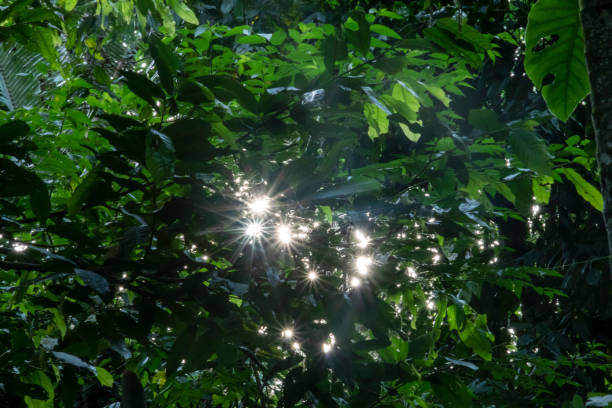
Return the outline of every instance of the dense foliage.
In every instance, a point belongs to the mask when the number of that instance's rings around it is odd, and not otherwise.
[[[562,19],[551,18],[551,2],[469,0],[448,6],[431,0],[389,4],[356,2],[124,0],[7,0],[0,4],[0,320],[0,406],[21,407],[206,407],[320,406],[329,407],[607,406],[612,400],[612,314],[609,261],[593,137],[589,122],[588,88],[577,2],[564,0],[557,6]]]

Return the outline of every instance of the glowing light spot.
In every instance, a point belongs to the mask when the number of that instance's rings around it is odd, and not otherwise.
[[[417,276],[416,271],[417,270],[413,267],[410,266],[406,268],[406,272],[407,276],[411,278],[416,278]]]
[[[245,232],[248,237],[253,238],[257,238],[261,237],[262,233],[262,225],[258,222],[250,222],[252,223],[248,224]]]
[[[371,257],[367,256],[359,256],[356,260],[356,268],[357,272],[361,275],[367,275],[369,272],[369,267],[372,265],[373,261]]]
[[[355,232],[355,236],[358,242],[357,241],[357,246],[360,248],[364,248],[368,246],[370,240],[368,236],[364,234],[361,230],[356,230]]]
[[[293,342],[291,347],[296,351],[299,351],[300,349],[300,344],[297,342]]]
[[[126,289],[122,286],[119,286],[118,288],[119,292],[124,292],[125,290]]]
[[[335,344],[336,342],[335,336],[331,333],[330,334],[328,339],[322,346],[323,352],[326,353],[330,352]]]
[[[267,326],[260,326],[258,329],[258,334],[261,335],[266,335],[267,333],[267,328],[268,330]]]
[[[350,282],[350,286],[354,288],[356,288],[360,286],[362,282],[360,278],[356,277],[352,277]]]
[[[28,248],[27,245],[21,244],[14,244],[13,246],[13,250],[16,252],[22,252],[26,250]]]
[[[207,255],[203,255],[202,257],[202,261],[207,262],[209,260],[209,256]]]
[[[126,279],[128,277],[127,273],[124,272],[122,275],[122,279]]]
[[[428,300],[426,304],[427,309],[432,310],[435,308],[435,304],[432,300]]]
[[[270,207],[270,202],[269,198],[265,197],[261,197],[256,199],[250,203],[248,205],[249,209],[255,214],[262,214],[266,212]]]
[[[286,339],[290,339],[293,338],[294,334],[294,330],[291,328],[286,328],[281,332],[281,336]]]
[[[183,358],[181,361],[181,364],[185,364],[186,362],[185,358],[184,360]]]
[[[279,225],[277,229],[277,238],[279,242],[286,245],[290,244],[292,239],[292,234],[290,229],[289,226],[285,225]]]
[[[313,271],[310,271],[307,276],[307,277],[310,281],[314,281],[318,279],[318,276],[317,272]]]

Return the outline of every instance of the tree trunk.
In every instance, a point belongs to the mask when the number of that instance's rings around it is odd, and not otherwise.
[[[580,0],[580,12],[585,40],[585,53],[591,88],[592,121],[597,148],[597,159],[600,170],[601,187],[603,198],[603,215],[608,237],[609,254],[612,254],[612,0]],[[608,261],[612,272],[612,256]]]

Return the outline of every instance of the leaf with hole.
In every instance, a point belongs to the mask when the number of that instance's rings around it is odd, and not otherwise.
[[[526,46],[524,65],[526,73],[540,91],[548,107],[553,114],[565,122],[579,103],[590,91],[590,85],[586,66],[584,50],[584,37],[580,17],[578,0],[539,0],[530,10],[525,34]]]

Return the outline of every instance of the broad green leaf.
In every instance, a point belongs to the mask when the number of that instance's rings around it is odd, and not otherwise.
[[[287,36],[287,34],[282,30],[278,30],[273,33],[271,38],[270,39],[270,43],[273,45],[277,46],[281,44],[286,40]]]
[[[154,37],[150,41],[150,52],[157,68],[160,81],[165,90],[171,95],[174,91],[174,79],[176,76],[176,71],[178,67],[178,61],[173,49],[160,40]]]
[[[199,21],[195,14],[183,1],[179,0],[168,0],[168,3],[174,12],[182,19],[190,24],[199,25]]]
[[[164,98],[164,93],[160,87],[145,76],[141,74],[139,74],[132,72],[126,71],[122,73],[126,79],[126,83],[129,89],[135,94],[148,102],[150,105],[155,106],[154,98]]]
[[[584,52],[584,37],[579,12],[579,5],[577,0],[540,0],[530,9],[526,31],[526,50],[524,63],[525,71],[537,88],[541,89],[542,95],[552,113],[563,121],[567,120],[577,105],[590,91],[590,87]]]
[[[392,29],[386,26],[379,24],[373,24],[369,27],[372,32],[386,36],[390,38],[401,39],[401,36],[396,32]]]
[[[512,128],[508,136],[508,140],[513,152],[526,167],[542,175],[551,175],[550,155],[544,141],[535,132],[521,128]]]
[[[249,35],[240,37],[237,41],[237,43],[242,44],[263,44],[267,43],[267,39],[262,36],[255,34],[253,35]]]
[[[482,314],[474,323],[469,320],[466,320],[463,330],[459,330],[460,337],[464,344],[469,347],[478,355],[487,361],[491,361],[492,357],[491,348],[491,343],[488,337],[484,331],[486,328],[486,324],[484,327],[480,321]]]
[[[555,180],[552,177],[544,176],[542,177],[535,178],[532,180],[533,190],[533,194],[535,198],[537,203],[542,204],[548,204],[550,198],[551,192],[551,187]]]
[[[393,87],[392,93],[392,97],[400,101],[405,104],[411,111],[418,112],[420,108],[420,104],[417,95],[409,88],[404,84],[398,81]]]
[[[71,11],[74,9],[78,2],[78,0],[62,0],[64,1],[60,1],[60,3],[64,8],[67,11]]]
[[[98,367],[95,367],[96,372],[96,376],[100,383],[104,386],[108,387],[112,387],[112,386],[114,382],[113,376],[105,369],[101,367],[97,366]]]
[[[68,214],[72,215],[76,214],[80,211],[82,206],[93,193],[94,193],[99,180],[97,169],[96,167],[89,172],[77,187],[68,200],[67,203]]]
[[[366,20],[363,12],[355,11],[350,13],[350,17],[345,24],[348,29],[346,33],[347,40],[365,57],[369,51],[371,38],[370,33],[370,26]]]
[[[388,132],[389,126],[389,121],[385,112],[377,106],[373,104],[369,103],[364,103],[364,114],[367,120],[369,125],[368,129],[368,133],[369,137],[373,140],[377,138],[381,135]]]
[[[197,105],[208,102],[214,101],[215,97],[213,93],[209,89],[203,85],[194,81],[187,81],[179,88],[177,98],[178,100],[188,102]]]
[[[224,140],[232,149],[238,149],[238,146],[236,142],[232,132],[221,122],[214,122],[212,125],[212,129],[216,132],[218,136]]]
[[[331,225],[333,220],[333,215],[332,210],[330,206],[319,206],[319,207],[323,212],[325,216],[326,221]]]
[[[450,103],[450,99],[446,94],[443,89],[435,85],[426,83],[425,86],[428,92],[437,99],[446,107],[448,107]]]
[[[557,170],[559,172],[565,175],[568,180],[574,185],[578,194],[600,212],[603,211],[603,198],[601,192],[595,187],[587,181],[578,173],[574,170],[570,168],[562,168]]]
[[[62,313],[57,309],[55,308],[50,309],[50,310],[53,315],[54,319],[53,320],[56,326],[60,332],[60,334],[62,338],[63,339],[66,333],[67,329],[64,317]]]
[[[460,56],[470,65],[474,68],[478,68],[484,60],[485,52],[493,48],[491,41],[491,36],[479,33],[475,28],[462,21],[460,22],[450,18],[440,18],[433,27],[424,30],[424,34],[425,38],[435,43],[447,52],[456,55]]]
[[[173,175],[174,173],[175,150],[171,139],[164,134],[153,129],[151,129],[146,140],[145,162],[148,169],[157,183],[160,183]]]
[[[403,123],[400,122],[398,123],[402,131],[407,138],[411,141],[415,143],[418,142],[421,137],[420,133],[411,132],[413,131],[409,128],[409,126]]]

